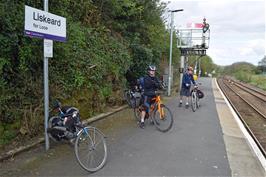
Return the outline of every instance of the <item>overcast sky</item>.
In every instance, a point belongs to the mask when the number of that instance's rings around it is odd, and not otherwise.
[[[161,0],[165,2],[170,1],[169,5],[167,6],[170,10],[181,9],[185,10],[182,12],[175,13],[174,24],[176,27],[185,26],[188,22],[201,23],[204,16],[210,25],[211,32],[210,47],[207,51],[207,54],[212,57],[214,63],[221,65],[228,65],[240,61],[246,61],[257,65],[266,53],[266,30],[265,26],[266,6],[266,1],[262,0],[258,1],[254,1],[220,0],[209,0],[205,1],[199,0]],[[170,21],[170,16],[167,20]]]

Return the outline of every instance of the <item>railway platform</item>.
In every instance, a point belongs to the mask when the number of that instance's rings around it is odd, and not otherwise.
[[[89,176],[196,176],[265,176],[265,167],[262,160],[260,161],[257,153],[249,142],[246,134],[242,132],[242,128],[216,83],[216,80],[211,78],[202,78],[198,81],[202,83],[200,88],[206,96],[200,101],[201,107],[194,112],[190,108],[178,107],[179,101],[176,95],[170,98],[164,98],[166,104],[172,111],[174,118],[174,123],[172,129],[165,133],[157,131],[155,127],[147,122],[144,129],[140,129],[136,123],[132,109],[126,109],[107,118],[94,123],[94,126],[102,130],[107,137],[108,147],[108,157],[107,162],[103,169],[93,174],[89,174],[80,168],[75,159],[74,155],[73,148],[67,145],[54,145],[48,153],[46,154],[43,146],[29,152],[18,155],[12,161],[0,164],[0,176]]]
[[[212,86],[213,90],[214,98],[216,105],[217,112],[222,130],[223,136],[224,141],[228,159],[232,174],[232,176],[265,176],[265,158],[260,154],[256,153],[260,150],[253,146],[256,146],[254,142],[249,142],[251,138],[240,120],[238,116],[232,108],[230,104],[218,85],[216,79],[212,79]]]

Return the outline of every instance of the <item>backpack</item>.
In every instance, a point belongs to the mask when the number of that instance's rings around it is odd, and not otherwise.
[[[141,90],[145,89],[144,88],[144,77],[140,77],[139,79],[139,83],[141,87]]]
[[[197,90],[197,92],[199,99],[202,99],[204,97],[204,93],[200,90]]]

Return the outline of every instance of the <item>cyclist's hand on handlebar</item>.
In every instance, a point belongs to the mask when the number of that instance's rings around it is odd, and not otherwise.
[[[162,89],[162,90],[166,89],[166,83],[165,85],[164,81],[159,81],[160,85],[160,89]]]

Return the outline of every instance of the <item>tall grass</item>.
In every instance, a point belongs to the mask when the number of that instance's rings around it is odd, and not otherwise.
[[[263,89],[264,90],[266,90],[266,75],[252,75],[251,78],[250,84],[251,82],[251,84]]]
[[[247,83],[249,83],[264,90],[266,90],[266,75],[257,75],[241,71],[238,72],[234,74],[235,78],[241,81],[243,81]]]

